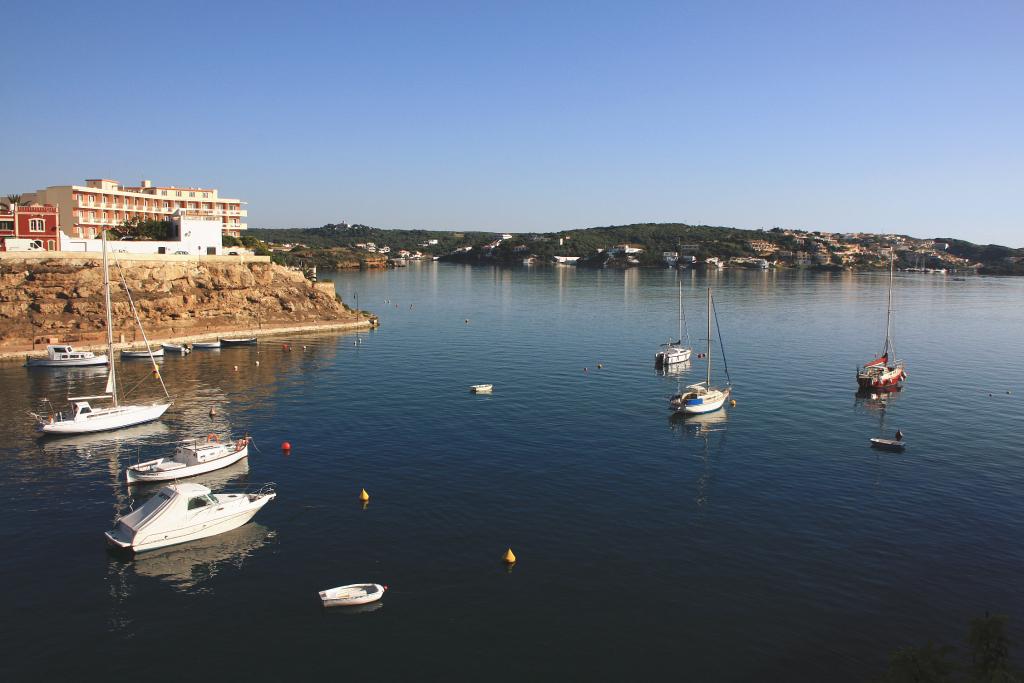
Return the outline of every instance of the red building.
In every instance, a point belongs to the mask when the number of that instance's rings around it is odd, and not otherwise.
[[[0,209],[0,251],[27,251],[36,250],[59,251],[61,247],[57,206],[32,204],[26,206],[13,205]]]

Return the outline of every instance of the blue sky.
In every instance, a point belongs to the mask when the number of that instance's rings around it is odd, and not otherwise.
[[[1024,246],[1024,3],[1018,2],[607,2],[443,2],[275,3],[259,1],[154,4],[112,2],[33,3],[11,19],[36,33],[5,50],[4,163],[0,165],[0,194],[102,176],[132,182],[211,185],[249,202],[249,227],[306,227],[344,219],[384,227],[540,231],[644,221],[677,221],[729,226],[888,231]]]

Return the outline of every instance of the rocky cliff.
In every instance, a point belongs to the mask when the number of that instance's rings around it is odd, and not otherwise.
[[[112,298],[115,340],[141,341],[121,279],[122,272],[150,339],[169,339],[224,332],[324,326],[340,323],[366,324],[370,320],[347,309],[328,286],[315,287],[300,273],[272,263],[254,263],[195,261],[130,260],[111,266]],[[0,349],[15,350],[53,338],[72,343],[89,344],[104,339],[103,264],[96,259],[6,259],[0,260]]]

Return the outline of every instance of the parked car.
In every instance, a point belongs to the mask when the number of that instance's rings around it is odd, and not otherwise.
[[[189,255],[189,251],[179,250],[174,252],[175,255]]]
[[[228,255],[239,255],[239,252],[235,251],[232,251],[228,252]]]

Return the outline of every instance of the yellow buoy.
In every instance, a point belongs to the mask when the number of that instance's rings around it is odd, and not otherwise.
[[[511,548],[508,549],[503,559],[505,563],[510,564],[514,564],[517,560],[517,559]]]
[[[363,490],[362,488],[359,498],[361,501],[365,502],[369,501],[370,496],[369,495],[364,488]]]
[[[737,404],[736,400],[734,399],[730,401],[730,406],[735,407]]]
[[[154,378],[159,378],[160,374],[158,369],[154,369],[152,372]]]

